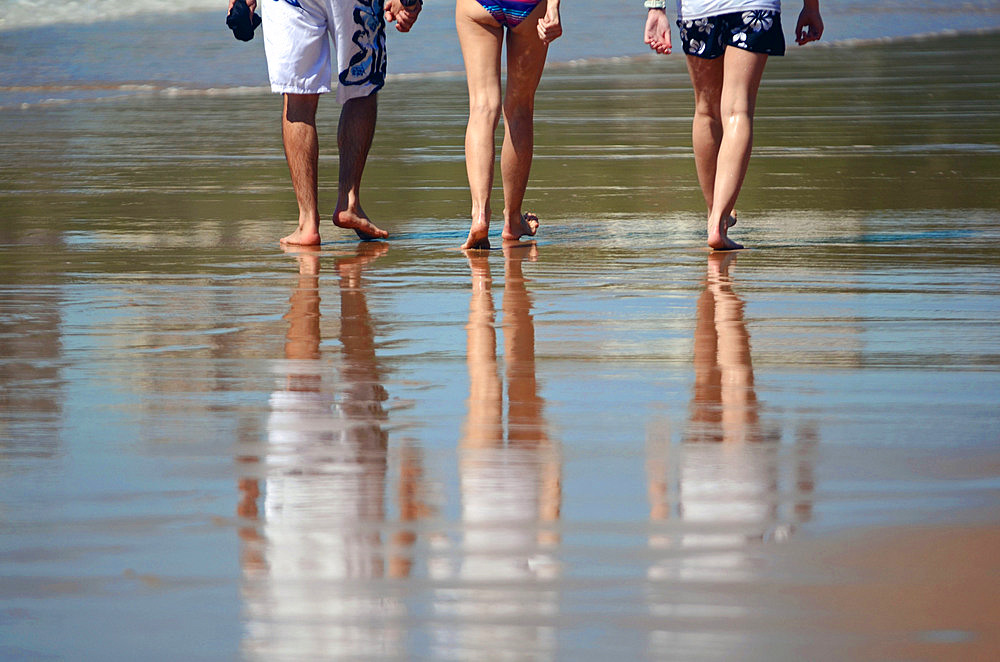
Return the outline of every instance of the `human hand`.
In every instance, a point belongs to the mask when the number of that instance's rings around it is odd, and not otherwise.
[[[819,40],[823,34],[824,26],[818,7],[805,6],[800,13],[795,30],[796,39],[796,43],[800,45]]]
[[[548,2],[546,12],[544,16],[540,18],[537,24],[537,30],[540,40],[547,45],[557,38],[562,35],[562,31],[558,0]]]
[[[395,22],[397,31],[402,32],[408,32],[416,21],[419,14],[422,8],[422,0],[387,0],[385,4],[385,10],[384,17],[387,22]]]
[[[670,54],[672,50],[672,46],[669,22],[665,11],[660,9],[652,9],[647,12],[647,19],[644,34],[644,42],[654,51],[660,54]]]
[[[245,0],[250,12],[252,13],[256,11],[257,4],[257,0]],[[234,4],[236,0],[229,0],[228,5],[228,11],[231,11]]]

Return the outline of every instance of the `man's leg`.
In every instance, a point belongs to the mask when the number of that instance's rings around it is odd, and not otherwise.
[[[319,94],[283,94],[282,135],[284,149],[299,210],[298,226],[296,231],[280,240],[282,244],[303,245],[315,245],[320,243],[318,200],[318,137],[315,120]]]
[[[374,225],[366,215],[360,204],[360,192],[361,180],[369,151],[372,145],[377,117],[377,92],[367,96],[350,99],[344,103],[338,127],[339,171],[338,201],[333,217],[333,222],[336,226],[347,229],[353,229],[361,239],[366,240],[388,237],[388,233]]]

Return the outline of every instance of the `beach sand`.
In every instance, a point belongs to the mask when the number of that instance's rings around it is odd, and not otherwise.
[[[769,63],[759,101],[754,152],[733,236],[750,249],[734,255],[709,254],[689,143],[691,95],[681,58],[646,58],[549,68],[538,93],[534,168],[526,205],[543,219],[537,240],[509,249],[463,254],[468,202],[462,147],[467,102],[461,76],[396,78],[382,94],[379,127],[364,183],[364,209],[392,234],[388,243],[362,244],[328,224],[318,251],[283,252],[276,243],[293,225],[294,205],[278,135],[278,98],[258,92],[166,95],[0,110],[0,580],[0,657],[7,659],[741,659],[996,659],[1000,482],[1000,107],[995,34],[804,49]],[[329,210],[335,200],[335,104],[321,104],[321,203]]]

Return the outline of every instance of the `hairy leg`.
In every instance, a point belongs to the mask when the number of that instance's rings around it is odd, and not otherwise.
[[[333,216],[333,223],[339,227],[354,230],[360,239],[367,240],[387,237],[388,233],[374,225],[362,209],[360,202],[360,192],[361,180],[369,151],[373,140],[377,117],[377,93],[369,96],[350,99],[343,105],[338,127],[339,173],[337,206]]]
[[[717,251],[743,247],[727,237],[730,216],[734,207],[747,171],[753,143],[753,120],[758,90],[768,56],[735,48],[727,48],[724,58],[725,73],[721,104],[721,115],[723,122],[723,137],[719,150],[713,205],[708,220],[708,245]]]
[[[545,13],[545,2],[540,2],[526,19],[507,34],[507,80],[503,103],[504,127],[504,141],[501,154],[501,169],[504,191],[504,228],[502,234],[503,240],[515,240],[524,235],[534,235],[538,227],[538,218],[533,214],[522,214],[522,206],[530,172],[533,154],[533,113],[535,93],[543,72],[548,46],[538,38],[536,26],[538,21]]]
[[[495,155],[495,131],[499,122],[501,89],[500,78],[500,58],[504,30],[476,0],[458,0],[456,8],[456,25],[466,70],[469,95],[469,117],[465,139],[466,164],[472,202],[470,232],[462,248],[489,248],[488,234],[491,217],[490,199],[493,183]]]
[[[299,210],[298,226],[294,232],[282,238],[280,243],[292,245],[315,245],[320,243],[318,200],[318,136],[315,121],[319,95],[315,94],[301,95],[283,94],[282,137],[285,154]]]

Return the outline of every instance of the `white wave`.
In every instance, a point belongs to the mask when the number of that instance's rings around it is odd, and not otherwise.
[[[0,0],[0,30],[4,30],[66,23],[75,24],[99,22],[141,16],[182,14],[192,12],[225,12],[228,0],[172,0],[168,2],[139,2],[135,0],[65,0],[58,2],[47,0]]]

